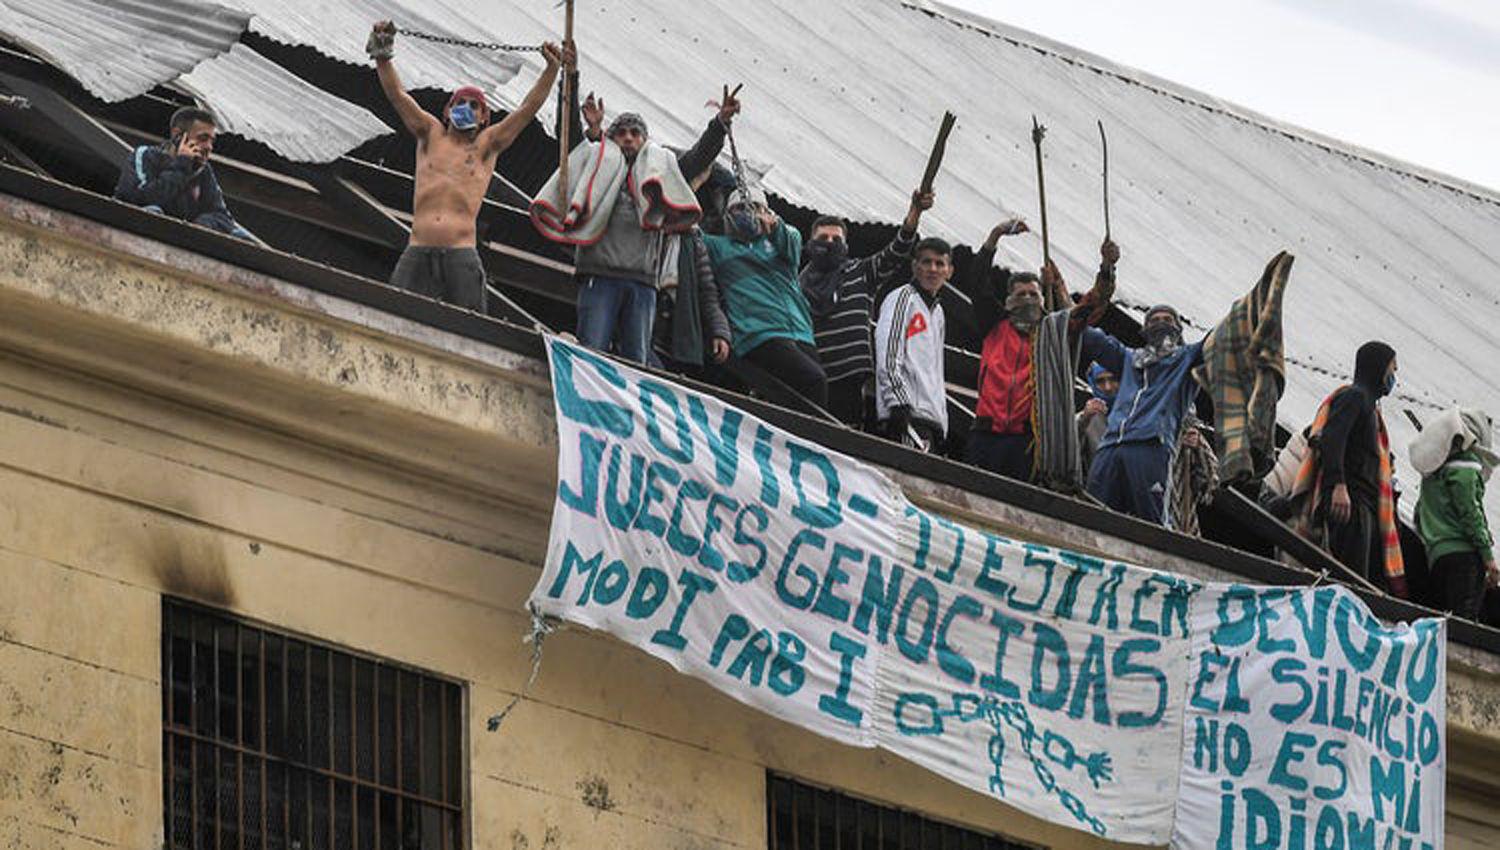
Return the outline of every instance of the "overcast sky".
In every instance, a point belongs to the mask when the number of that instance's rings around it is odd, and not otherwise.
[[[1023,0],[945,0],[951,4],[1026,29],[1283,120],[1500,191],[1500,0]]]

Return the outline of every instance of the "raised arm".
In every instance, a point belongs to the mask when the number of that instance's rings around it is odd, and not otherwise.
[[[721,153],[728,129],[735,116],[740,112],[741,104],[737,97],[738,86],[732,91],[725,85],[717,115],[710,122],[693,146],[678,157],[678,163],[681,173],[690,179],[710,168]]]
[[[566,61],[571,65],[571,59],[565,60],[564,51],[555,44],[548,42],[543,44],[542,51],[546,64],[544,70],[522,101],[506,118],[482,131],[478,139],[481,150],[489,155],[506,149],[533,119],[541,107],[545,103],[556,80],[559,69]],[[573,56],[573,49],[570,44],[566,49],[568,58]]]
[[[424,141],[430,132],[441,129],[441,124],[421,107],[404,88],[392,60],[396,27],[391,21],[382,21],[374,25],[365,50],[376,62],[377,73],[383,92],[395,110],[404,127],[420,141]]]
[[[872,281],[867,278],[866,283],[871,286],[872,295],[892,283],[910,268],[911,254],[917,240],[921,214],[932,207],[934,200],[934,193],[914,191],[906,215],[894,239],[873,258],[875,274]]]
[[[970,299],[973,305],[975,323],[981,338],[985,337],[1005,315],[1003,299],[989,283],[990,272],[1000,239],[1005,236],[1029,232],[1025,222],[1018,219],[1007,219],[994,227],[973,257],[967,279]],[[1008,277],[1010,273],[1008,269],[1001,270]]]

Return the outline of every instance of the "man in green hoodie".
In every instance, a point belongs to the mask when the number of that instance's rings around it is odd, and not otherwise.
[[[762,367],[806,399],[823,408],[827,403],[827,380],[814,343],[809,304],[797,277],[802,246],[800,234],[769,209],[764,191],[756,187],[745,187],[732,193],[726,208],[726,235],[703,236],[733,334],[732,349],[735,356]]]
[[[1492,423],[1483,412],[1450,410],[1428,425],[1410,447],[1411,461],[1424,476],[1416,509],[1419,531],[1425,545],[1432,576],[1433,602],[1458,617],[1477,619],[1487,587],[1500,583],[1500,570],[1493,556],[1493,542],[1484,511],[1485,483],[1497,460],[1491,446]]]

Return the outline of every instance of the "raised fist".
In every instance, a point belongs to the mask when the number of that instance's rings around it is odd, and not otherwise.
[[[393,22],[387,20],[376,23],[373,27],[365,48],[368,55],[377,61],[392,59],[394,49],[394,41],[397,30]]]

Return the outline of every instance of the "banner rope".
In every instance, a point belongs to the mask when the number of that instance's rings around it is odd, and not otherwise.
[[[538,675],[542,659],[544,641],[547,636],[558,630],[561,621],[541,614],[535,607],[530,607],[531,627],[523,642],[531,645],[531,671],[523,688],[502,711],[488,719],[487,728],[491,733],[497,731],[510,712],[528,695]]]

